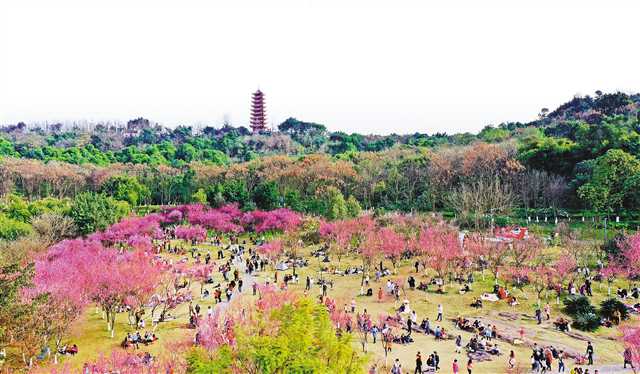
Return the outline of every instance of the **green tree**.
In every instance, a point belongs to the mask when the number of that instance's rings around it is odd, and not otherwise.
[[[611,149],[601,156],[597,158],[590,181],[582,186],[578,190],[578,195],[590,205],[594,210],[612,212],[613,210],[622,208],[624,201],[632,192],[625,189],[625,183],[628,178],[640,173],[640,161],[634,156],[619,149]]]
[[[148,200],[150,196],[150,192],[149,188],[139,182],[136,177],[124,175],[119,175],[110,178],[102,185],[100,191],[116,199],[116,200],[127,201],[132,206],[136,206]]]
[[[255,373],[267,374],[276,373],[305,373],[354,374],[363,372],[365,361],[355,350],[351,342],[351,335],[344,333],[338,336],[329,317],[326,307],[307,298],[291,304],[287,304],[269,313],[260,313],[255,326],[242,327],[236,328],[237,342],[232,348],[225,344],[210,355],[196,351],[189,356],[187,372],[192,374],[217,373],[231,373],[243,368],[255,368]],[[261,326],[277,326],[277,332],[270,328],[268,335]]]
[[[275,182],[267,181],[257,185],[253,193],[253,200],[258,208],[265,210],[272,210],[278,208],[280,205],[280,195],[277,186]]]
[[[326,209],[324,214],[328,219],[333,220],[342,219],[347,217],[349,213],[347,207],[343,194],[336,188],[331,186],[326,188],[326,189],[322,195],[322,199],[326,202]]]
[[[226,202],[238,202],[241,207],[244,207],[249,201],[249,193],[247,189],[246,182],[243,180],[227,180],[223,185],[223,192]]]
[[[70,216],[73,220],[80,234],[85,235],[104,229],[108,226],[116,222],[128,214],[130,209],[128,203],[116,200],[101,193],[85,192],[77,195],[73,201],[70,212]]]
[[[357,199],[352,195],[350,195],[346,201],[346,205],[347,215],[352,218],[358,217],[361,213],[362,210],[360,205]]]
[[[192,201],[197,203],[206,204],[207,202],[207,195],[203,188],[199,188],[192,196]]]

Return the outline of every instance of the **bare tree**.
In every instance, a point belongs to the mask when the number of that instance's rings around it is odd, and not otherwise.
[[[514,204],[515,196],[510,186],[496,178],[491,180],[480,179],[474,182],[468,183],[464,183],[449,195],[448,200],[450,205],[462,219],[473,219],[474,223],[476,229],[480,228],[482,218],[486,216],[492,216],[495,214],[506,214],[510,212]]]

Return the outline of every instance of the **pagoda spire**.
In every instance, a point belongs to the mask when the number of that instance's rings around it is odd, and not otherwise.
[[[265,104],[264,95],[262,91],[258,89],[257,91],[252,94],[251,109],[250,121],[250,125],[254,133],[258,133],[267,129],[267,122]]]

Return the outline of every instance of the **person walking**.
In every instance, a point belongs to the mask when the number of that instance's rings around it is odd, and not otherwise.
[[[635,369],[632,362],[633,355],[631,350],[628,347],[624,349],[623,356],[624,362],[623,366],[626,370],[627,365],[630,365],[631,369]]]
[[[515,369],[516,362],[515,355],[514,351],[512,349],[510,352],[508,363],[509,369],[511,370]]]
[[[459,366],[457,358],[456,360],[455,358],[452,364],[452,370],[453,374],[459,374]]]
[[[558,355],[558,371],[559,373],[563,373],[565,372],[564,355],[564,351],[560,351]]]
[[[439,366],[439,360],[440,360],[439,356],[435,350],[433,353],[433,358],[435,369],[436,371],[440,369]]]
[[[442,304],[438,304],[437,311],[438,312],[436,321],[442,321],[443,317],[443,308]]]
[[[589,340],[586,351],[588,361],[588,365],[593,365],[593,362],[594,348],[591,342]]]
[[[459,335],[456,337],[455,344],[455,352],[458,354],[460,354],[462,349],[462,339],[461,335]]]
[[[416,365],[415,369],[414,374],[422,374],[422,360],[420,351],[418,351],[416,357]]]
[[[391,374],[402,374],[402,370],[401,365],[399,361],[400,360],[396,358],[393,365],[391,370]]]
[[[470,357],[467,363],[467,370],[468,374],[472,374],[473,366],[473,359],[471,358]]]

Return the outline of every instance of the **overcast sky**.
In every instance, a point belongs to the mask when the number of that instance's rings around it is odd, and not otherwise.
[[[533,120],[541,107],[553,108],[577,94],[592,94],[594,90],[636,92],[640,90],[640,1],[535,0],[523,7],[524,1],[446,1],[255,0],[197,1],[129,0],[0,0],[0,125],[20,121],[121,120],[142,116],[166,125],[218,125],[227,117],[235,126],[248,124],[250,93],[258,88],[265,92],[270,123],[276,125],[289,117],[326,124],[330,129],[366,133],[453,132],[477,131],[487,124]]]

